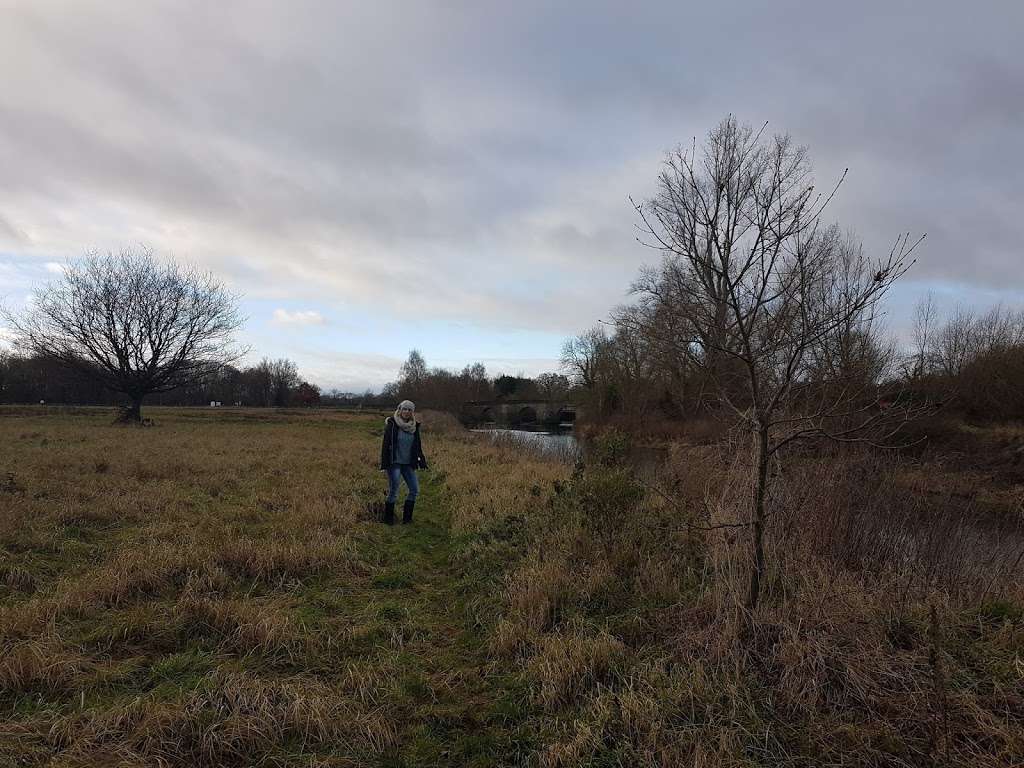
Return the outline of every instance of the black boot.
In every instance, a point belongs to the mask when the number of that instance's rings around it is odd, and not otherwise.
[[[383,522],[389,525],[395,525],[395,502],[385,502],[385,508]]]
[[[415,504],[415,499],[406,499],[403,508],[403,515],[402,524],[408,524],[412,522],[412,517]]]

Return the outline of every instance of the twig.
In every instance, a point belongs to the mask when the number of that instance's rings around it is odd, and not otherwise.
[[[722,529],[747,527],[753,525],[753,521],[730,523],[725,523],[708,526],[703,526],[684,520],[684,524],[690,529],[702,531],[710,531]],[[637,477],[637,481],[646,488],[655,492],[675,507],[678,507],[678,502],[658,487],[645,481]]]

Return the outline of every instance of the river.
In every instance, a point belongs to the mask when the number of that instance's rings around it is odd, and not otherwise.
[[[580,443],[571,431],[554,431],[501,428],[488,428],[486,429],[472,429],[473,432],[489,434],[493,442],[502,442],[518,446],[526,450],[536,452],[548,457],[570,463],[574,462],[583,455]]]
[[[502,442],[521,449],[535,452],[550,458],[568,463],[574,463],[581,459],[586,459],[589,453],[589,444],[581,441],[569,430],[552,431],[540,429],[478,428],[470,431],[489,434],[493,442]],[[630,448],[624,458],[625,462],[640,476],[652,480],[657,478],[667,457],[666,447],[641,445]]]

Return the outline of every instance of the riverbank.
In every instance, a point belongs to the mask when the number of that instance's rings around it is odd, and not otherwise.
[[[539,756],[544,766],[608,765],[807,766],[1009,766],[1024,761],[1024,523],[1019,469],[1000,473],[996,492],[964,494],[962,466],[945,467],[931,452],[904,456],[848,446],[819,446],[790,462],[772,487],[773,507],[765,542],[767,577],[756,615],[743,609],[749,577],[749,473],[746,440],[672,444],[655,481],[636,473],[625,436],[610,432],[596,438],[588,464],[555,503],[560,509],[526,560],[513,569],[492,648],[523,669],[541,706],[541,731],[552,735]]]

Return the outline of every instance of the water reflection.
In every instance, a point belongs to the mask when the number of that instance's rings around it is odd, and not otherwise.
[[[504,444],[537,453],[547,457],[568,462],[575,462],[581,455],[581,447],[575,436],[570,432],[556,432],[541,430],[494,428],[470,430],[479,433],[490,434],[492,442]]]
[[[588,442],[579,441],[570,430],[551,431],[540,428],[477,428],[470,431],[490,434],[492,442],[503,444],[514,449],[529,451],[545,457],[569,463],[590,459],[593,446]],[[666,446],[650,445],[638,445],[630,448],[622,460],[637,476],[656,483],[663,473],[665,463],[669,457]]]

